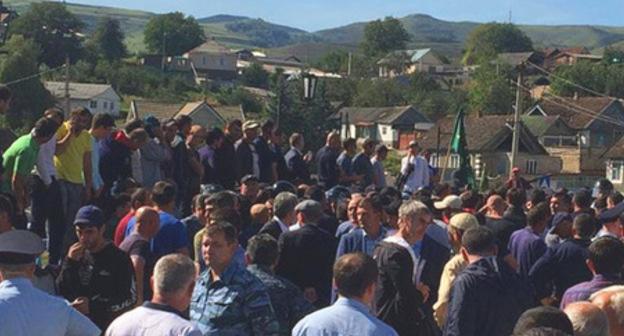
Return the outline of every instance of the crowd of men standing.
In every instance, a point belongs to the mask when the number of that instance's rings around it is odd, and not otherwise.
[[[67,116],[57,109],[46,110],[29,133],[19,138],[3,153],[0,204],[0,335],[305,335],[620,335],[624,332],[623,315],[624,199],[608,181],[600,181],[594,190],[544,190],[530,187],[517,171],[507,184],[483,194],[455,185],[434,182],[436,173],[415,141],[410,143],[396,184],[387,183],[384,162],[390,149],[370,139],[341,139],[338,133],[328,133],[325,146],[314,153],[307,151],[303,134],[293,133],[283,148],[283,135],[273,122],[231,121],[223,129],[197,125],[187,116],[164,120],[148,117],[117,128],[112,117],[79,107]],[[10,103],[10,90],[0,86],[0,110]]]

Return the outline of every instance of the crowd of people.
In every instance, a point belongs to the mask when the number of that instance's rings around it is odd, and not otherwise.
[[[411,142],[395,184],[387,180],[384,165],[389,149],[370,139],[341,139],[339,133],[328,133],[325,146],[314,153],[306,150],[304,134],[290,134],[287,151],[282,146],[283,135],[273,122],[231,121],[222,130],[194,124],[188,116],[165,120],[148,117],[117,128],[112,117],[78,108],[65,120],[62,111],[48,109],[28,134],[17,139],[3,154],[0,206],[0,335],[427,335],[623,335],[624,198],[604,179],[594,189],[548,190],[530,186],[516,169],[509,183],[482,194],[466,187],[439,182],[417,142]],[[0,109],[7,98],[0,86]]]

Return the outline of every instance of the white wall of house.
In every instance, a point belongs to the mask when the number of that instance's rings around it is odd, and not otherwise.
[[[606,163],[606,178],[608,179],[614,184],[620,185],[624,183],[624,177],[623,179],[624,169],[624,160],[608,160]]]
[[[395,141],[398,141],[398,131],[392,128],[392,126],[388,124],[377,124],[377,137],[376,141],[382,142],[387,146],[392,146]]]
[[[103,93],[88,100],[86,99],[70,99],[70,105],[72,110],[78,107],[85,107],[89,109],[93,114],[98,113],[106,113],[118,118],[120,114],[120,107],[121,101],[119,96],[115,92],[111,87]],[[58,98],[58,102],[62,107],[64,103],[64,98]]]
[[[187,56],[192,62],[196,70],[208,70],[235,71],[237,70],[237,54],[228,54],[224,53],[218,54],[214,53],[195,52],[187,54]]]

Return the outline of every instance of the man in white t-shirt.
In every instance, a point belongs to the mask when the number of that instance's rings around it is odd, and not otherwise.
[[[153,293],[152,301],[147,301],[142,305],[122,315],[115,320],[106,331],[106,336],[125,335],[163,335],[202,336],[201,331],[182,314],[189,307],[195,283],[196,272],[194,264],[187,256],[180,254],[171,254],[161,258],[156,264],[151,282]]]
[[[421,149],[416,141],[411,141],[409,144],[409,151],[407,156],[402,159],[401,164],[401,174],[407,177],[402,191],[411,195],[419,189],[428,186],[430,182],[430,172],[427,160],[419,154]]]

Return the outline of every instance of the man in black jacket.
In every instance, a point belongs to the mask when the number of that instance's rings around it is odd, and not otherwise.
[[[280,257],[275,273],[284,277],[296,284],[302,289],[306,298],[318,308],[329,305],[331,292],[332,276],[332,270],[336,249],[336,241],[333,236],[320,228],[317,224],[322,215],[322,208],[319,202],[307,200],[297,205],[296,209],[298,222],[303,224],[300,229],[283,233],[279,239],[280,251]]]
[[[226,189],[233,190],[237,180],[236,159],[236,153],[234,145],[241,137],[241,130],[242,124],[240,120],[233,120],[227,124],[224,132],[225,136],[223,140],[223,144],[215,150],[215,173],[217,177],[217,182]]]
[[[275,198],[273,204],[273,211],[274,217],[260,229],[259,233],[263,234],[265,233],[270,235],[277,240],[284,233],[289,231],[289,227],[296,222],[296,217],[295,208],[298,202],[297,196],[289,192],[280,192]]]
[[[236,157],[236,168],[238,180],[247,175],[252,175],[259,179],[260,175],[259,157],[254,144],[254,141],[257,137],[259,125],[257,121],[250,120],[243,123],[243,137],[237,141],[235,145]]]
[[[289,141],[291,147],[289,151],[285,154],[284,159],[285,159],[290,181],[296,185],[303,183],[309,183],[310,175],[309,170],[307,165],[311,158],[307,155],[304,156],[302,152],[305,146],[303,134],[293,133],[290,138]]]
[[[463,236],[461,252],[464,258],[469,264],[465,270],[455,279],[451,293],[447,321],[445,326],[444,335],[450,336],[510,335],[518,319],[523,312],[535,305],[531,291],[516,272],[501,259],[496,257],[497,253],[496,239],[491,230],[485,227],[478,227],[466,231]]]
[[[133,267],[127,254],[116,247],[110,242],[105,240],[103,235],[105,228],[103,211],[94,206],[84,206],[78,212],[74,223],[79,241],[70,247],[57,282],[60,294],[72,303],[75,308],[90,318],[97,326],[103,330],[119,315],[132,307],[136,300],[133,277]]]
[[[377,317],[394,328],[401,335],[435,335],[439,332],[433,321],[433,314],[428,314],[424,304],[430,293],[429,288],[418,279],[423,271],[414,265],[418,264],[413,250],[412,245],[423,239],[428,225],[432,220],[432,216],[429,210],[422,202],[411,201],[402,205],[399,210],[398,230],[396,234],[387,238],[375,248],[374,257],[379,269],[379,276],[375,298],[375,310]]]

